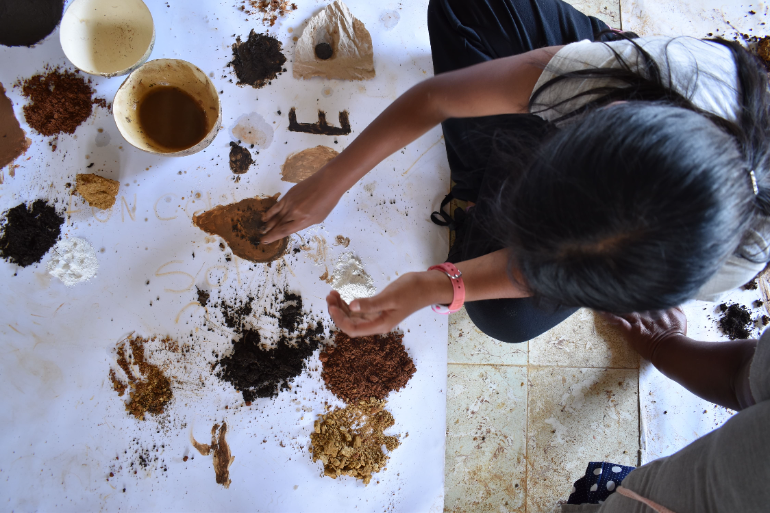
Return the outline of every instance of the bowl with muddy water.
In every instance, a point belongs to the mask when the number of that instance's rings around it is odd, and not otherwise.
[[[215,87],[207,75],[197,67],[187,61],[175,59],[157,59],[146,63],[130,74],[117,91],[113,103],[113,113],[118,129],[126,140],[135,147],[150,153],[174,156],[191,155],[206,148],[213,140],[221,127],[221,104]]]
[[[60,30],[60,42],[66,57],[79,69],[90,74],[110,77],[128,74],[148,60],[154,45],[155,35],[153,18],[148,8],[142,0],[74,0],[67,9],[62,18]]]

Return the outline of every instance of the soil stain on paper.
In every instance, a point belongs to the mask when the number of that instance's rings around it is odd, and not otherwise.
[[[282,167],[281,174],[281,180],[292,183],[298,183],[308,178],[336,157],[339,153],[333,149],[326,146],[319,145],[313,148],[309,148],[292,154],[288,156]]]
[[[262,88],[285,70],[286,58],[282,52],[282,44],[275,38],[266,34],[255,33],[252,29],[246,42],[241,41],[240,36],[236,37],[236,42],[232,45],[233,55],[233,60],[229,63],[233,68],[238,79],[237,85],[250,85],[256,88]]]
[[[5,93],[6,91],[0,82],[0,168],[4,167],[26,152],[32,142],[27,138],[14,113],[12,103]]]
[[[140,420],[145,420],[145,413],[157,415],[162,413],[173,395],[170,381],[163,373],[159,367],[148,362],[145,356],[145,345],[149,339],[131,335],[127,339],[119,342],[116,349],[118,366],[124,373],[126,379],[120,379],[114,369],[110,369],[109,376],[114,390],[122,397],[127,390],[129,394],[129,399],[125,405],[126,411],[133,415]],[[138,368],[138,372],[134,372],[134,367]]]
[[[234,460],[226,440],[227,426],[226,421],[221,424],[214,424],[211,431],[211,444],[201,444],[196,441],[191,430],[190,435],[190,440],[192,445],[201,455],[207,456],[213,452],[213,464],[215,472],[215,479],[217,484],[221,484],[224,488],[228,488],[231,483],[229,476],[229,468]]]
[[[269,198],[248,198],[236,203],[218,206],[208,211],[193,216],[193,222],[197,227],[210,234],[222,237],[230,247],[234,254],[246,260],[259,263],[270,262],[279,258],[285,254],[288,246],[288,237],[279,240],[268,244],[261,244],[261,230],[264,225],[262,215],[277,202],[277,195]]]
[[[323,135],[329,135],[334,136],[347,135],[351,133],[351,128],[347,111],[343,111],[339,112],[339,116],[340,127],[335,127],[328,124],[325,112],[320,110],[318,112],[318,121],[315,123],[298,123],[295,109],[293,106],[288,113],[289,121],[288,130],[296,132]]]
[[[274,131],[261,115],[255,112],[240,116],[236,121],[236,123],[231,129],[231,135],[234,140],[258,150],[265,150],[271,145]]]

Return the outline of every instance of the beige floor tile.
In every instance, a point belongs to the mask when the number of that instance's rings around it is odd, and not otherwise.
[[[588,15],[593,16],[603,21],[612,28],[620,28],[620,4],[619,0],[564,0],[581,12]]]
[[[486,335],[475,326],[468,316],[464,307],[460,311],[449,316],[449,336],[448,363],[473,364],[526,365],[528,343],[511,344],[499,341]]]
[[[567,499],[573,482],[583,475],[589,461],[606,461],[636,466],[639,448],[638,425],[638,370],[614,369],[587,369],[548,367],[530,367],[528,383],[527,486],[527,513],[552,512],[558,501]]]
[[[449,365],[447,392],[447,426],[445,472],[445,512],[524,512],[525,462],[527,402],[526,367],[479,365]]]
[[[589,367],[608,368],[628,368],[639,369],[639,358],[637,354],[622,337],[618,331],[589,309],[580,309],[561,324],[529,342],[529,364],[543,366]]]

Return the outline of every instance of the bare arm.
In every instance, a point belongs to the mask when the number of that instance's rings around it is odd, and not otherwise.
[[[337,326],[350,336],[363,336],[390,331],[404,319],[416,311],[433,304],[450,304],[454,298],[451,282],[443,272],[437,271],[406,273],[388,286],[379,294],[371,298],[353,300],[349,306],[343,302],[336,291],[332,291],[327,299],[330,314]],[[457,267],[462,273],[466,291],[466,302],[489,299],[526,297],[530,294],[524,287],[510,280],[507,274],[508,250],[503,249],[481,257],[458,263]]]
[[[686,336],[686,318],[682,310],[677,308],[665,311],[637,313],[620,316],[604,314],[605,318],[620,328],[629,342],[640,355],[651,362],[659,370],[694,394],[704,399],[738,411],[755,403],[749,385],[749,369],[757,344],[757,340],[741,340],[718,342],[699,342]]]
[[[456,118],[527,112],[527,104],[532,91],[544,67],[560,47],[549,47],[519,55],[495,60],[440,75],[424,81],[411,88],[388,107],[339,155],[315,174],[289,191],[265,216],[265,233],[262,240],[268,243],[322,221],[338,202],[340,197],[362,177],[388,156],[412,142],[441,122],[449,118]]]

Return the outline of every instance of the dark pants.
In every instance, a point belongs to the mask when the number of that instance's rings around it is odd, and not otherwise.
[[[435,75],[487,61],[523,53],[542,47],[569,44],[583,39],[596,40],[601,32],[609,28],[601,21],[583,14],[561,0],[431,0],[428,9],[428,22]],[[531,138],[546,134],[550,128],[546,122],[533,115],[518,114],[445,120],[442,125],[452,179],[455,183],[452,190],[454,197],[478,203],[458,229],[458,239],[450,257],[451,261],[468,260],[502,248],[496,237],[485,229],[484,217],[493,215],[486,200],[496,190],[505,174],[514,171],[495,164],[495,138],[519,133]],[[466,309],[471,319],[481,331],[496,339],[507,342],[523,342],[542,334],[570,316],[577,309],[537,304],[532,298],[486,300],[466,303]]]

